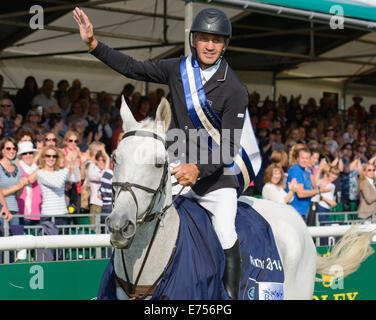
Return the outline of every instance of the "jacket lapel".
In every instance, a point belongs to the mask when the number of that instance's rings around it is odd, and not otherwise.
[[[209,80],[209,81],[205,83],[204,88],[206,94],[207,94],[218,87],[226,80],[228,68],[228,64],[226,60],[222,59],[220,66],[216,72],[214,74]]]

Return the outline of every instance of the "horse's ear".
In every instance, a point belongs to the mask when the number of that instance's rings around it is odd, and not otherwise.
[[[120,114],[123,121],[123,131],[125,132],[129,130],[135,125],[137,124],[137,122],[134,118],[132,113],[129,108],[125,100],[123,94],[121,97],[122,102],[121,105]]]
[[[162,98],[156,112],[156,116],[155,118],[158,128],[160,128],[160,126],[165,133],[168,129],[170,125],[171,119],[171,110],[170,105],[167,99],[163,97]]]

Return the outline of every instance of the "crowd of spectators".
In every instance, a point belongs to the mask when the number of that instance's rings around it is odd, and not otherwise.
[[[334,100],[325,96],[317,102],[311,97],[306,104],[300,102],[301,96],[288,98],[282,95],[274,102],[268,98],[260,102],[260,96],[256,91],[249,95],[249,110],[263,160],[261,171],[256,178],[253,188],[253,194],[260,194],[264,198],[277,202],[290,204],[298,211],[306,222],[309,215],[313,210],[324,213],[336,208],[346,212],[357,211],[356,218],[363,219],[372,219],[371,213],[376,211],[376,199],[375,176],[374,168],[376,163],[376,104],[366,107],[362,105],[362,97],[357,95],[353,97],[353,104],[345,111],[339,110]],[[320,215],[320,221],[326,221],[330,215]]]
[[[112,189],[111,184],[113,171],[110,158],[122,135],[122,120],[120,115],[121,95],[125,98],[136,119],[140,121],[153,113],[164,93],[162,88],[143,97],[132,84],[126,84],[117,97],[107,92],[92,93],[87,87],[83,87],[80,80],[76,79],[70,83],[66,80],[59,81],[56,87],[52,79],[44,79],[40,88],[34,76],[26,77],[23,88],[12,94],[3,89],[3,76],[0,75],[0,204],[1,208],[0,233],[4,234],[4,220],[8,220],[10,235],[23,234],[23,226],[43,225],[45,221],[52,221],[55,226],[68,225],[78,222],[73,213],[91,213],[90,224],[95,224],[95,214],[112,212]],[[60,228],[60,233],[68,232],[66,228]]]
[[[11,226],[35,225],[53,215],[62,217],[54,220],[58,224],[70,224],[72,219],[66,218],[66,213],[109,213],[111,209],[111,185],[112,173],[111,154],[116,148],[122,133],[122,120],[120,116],[121,94],[125,98],[136,120],[140,121],[153,114],[165,92],[161,88],[144,96],[129,82],[117,96],[106,92],[93,93],[77,79],[72,81],[62,80],[56,84],[50,79],[44,79],[40,87],[33,76],[26,77],[23,87],[12,95],[3,89],[3,78],[0,74],[0,201],[2,218],[10,222]],[[249,190],[271,200],[292,205],[305,219],[313,202],[317,203],[318,211],[327,212],[340,202],[344,211],[356,211],[360,202],[359,210],[370,212],[376,210],[376,199],[374,168],[376,157],[376,104],[367,109],[361,105],[362,97],[354,96],[352,105],[345,112],[339,111],[334,100],[324,97],[317,102],[313,97],[303,104],[300,96],[287,98],[281,95],[275,102],[267,97],[262,101],[258,92],[249,93],[249,110],[262,156],[262,168]],[[359,218],[368,219],[370,214],[359,214]],[[12,218],[14,214],[23,214],[23,219]],[[20,230],[15,227],[10,230],[12,234],[17,234]]]

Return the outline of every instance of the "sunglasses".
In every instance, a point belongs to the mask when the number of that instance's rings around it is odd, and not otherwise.
[[[35,153],[31,151],[29,152],[22,153],[22,155],[32,155]]]
[[[17,150],[16,147],[8,147],[4,148],[8,151],[12,151],[10,150],[15,151]]]
[[[10,104],[0,104],[0,107],[12,107],[12,105]]]
[[[71,142],[75,143],[78,143],[78,140],[69,139],[68,142],[73,143]]]
[[[103,159],[99,159],[96,161],[101,162],[105,162],[105,160]]]
[[[370,172],[374,172],[376,170],[374,169],[368,169],[365,171]]]
[[[55,155],[46,154],[45,156],[46,158],[50,158],[57,159],[57,157],[59,156]]]
[[[46,138],[45,141],[55,141],[56,143],[57,139],[55,138]]]

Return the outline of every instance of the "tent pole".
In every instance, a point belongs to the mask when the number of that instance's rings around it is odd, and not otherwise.
[[[190,48],[189,41],[190,41],[189,37],[189,33],[193,20],[193,1],[191,0],[186,0],[185,5],[185,45],[184,52],[185,56],[189,55],[191,52],[190,53]]]
[[[163,42],[168,42],[167,37],[167,32],[168,28],[167,21],[167,0],[164,0],[163,5]]]
[[[315,37],[314,24],[311,20],[310,25],[310,51],[309,55],[313,58],[315,57]]]

